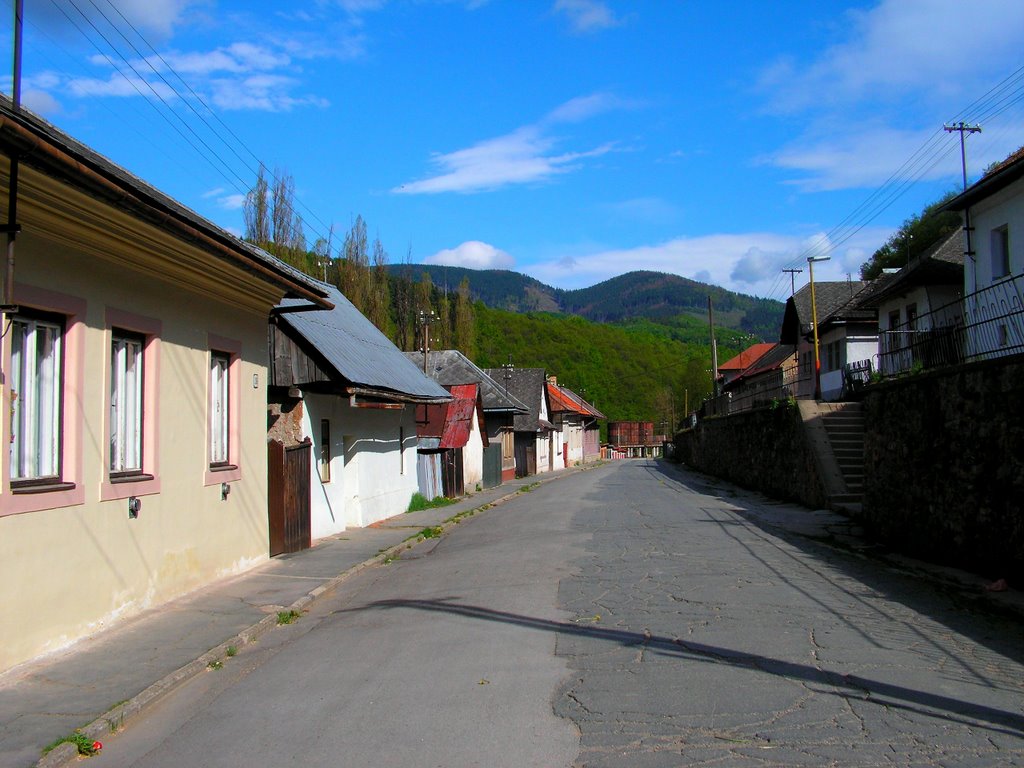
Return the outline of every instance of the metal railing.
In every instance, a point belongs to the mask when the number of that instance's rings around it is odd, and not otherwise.
[[[796,397],[801,389],[801,383],[812,381],[813,377],[811,370],[802,370],[798,363],[794,362],[782,366],[778,369],[762,376],[752,382],[738,384],[722,394],[705,400],[701,410],[701,416],[715,416],[731,414],[767,406]]]
[[[1016,275],[937,308],[895,328],[880,332],[877,370],[884,376],[892,376],[916,369],[924,370],[1016,354],[1024,351],[1024,275]]]

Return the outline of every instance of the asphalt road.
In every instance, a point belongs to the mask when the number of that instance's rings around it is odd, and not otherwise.
[[[223,665],[193,680],[118,735],[89,763],[99,766],[644,766],[997,766],[1024,764],[1024,624],[1014,617],[1002,617],[940,584],[836,545],[826,517],[767,501],[651,461],[622,461],[565,477],[463,523],[439,540],[428,540],[393,563],[365,571],[322,598],[297,623],[274,631]]]

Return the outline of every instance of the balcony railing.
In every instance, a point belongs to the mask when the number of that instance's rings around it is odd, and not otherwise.
[[[880,333],[879,350],[877,370],[885,376],[891,376],[915,369],[930,369],[1020,353],[1024,348],[1024,275],[1015,275],[920,316],[909,322]]]

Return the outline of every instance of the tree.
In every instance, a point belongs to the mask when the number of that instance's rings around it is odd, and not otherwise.
[[[373,266],[367,270],[369,298],[366,315],[374,325],[389,337],[393,336],[391,317],[391,298],[387,268],[388,256],[378,236],[373,243]]]
[[[476,354],[476,340],[474,312],[468,277],[464,277],[460,284],[455,297],[452,342],[452,346],[462,352],[466,357],[473,359]]]
[[[358,214],[352,226],[346,234],[343,246],[342,260],[339,266],[339,279],[338,286],[342,292],[357,309],[366,314],[369,298],[369,259],[367,249],[367,235],[365,221]]]
[[[960,214],[952,211],[938,212],[939,208],[958,193],[951,191],[937,201],[926,207],[920,215],[915,215],[904,221],[900,228],[873,254],[870,260],[862,265],[860,270],[861,278],[869,281],[879,276],[884,268],[901,268],[907,265],[911,258],[924,252],[962,225]]]
[[[276,169],[272,183],[268,181],[265,168],[261,166],[258,172],[256,184],[246,196],[243,212],[245,224],[245,239],[266,250],[284,261],[310,273],[310,257],[306,250],[304,230],[301,218],[294,210],[294,182],[290,174]]]

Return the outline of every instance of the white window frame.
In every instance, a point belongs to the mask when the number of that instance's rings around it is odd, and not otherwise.
[[[230,465],[231,447],[230,443],[231,383],[230,379],[232,355],[227,352],[212,350],[210,354],[210,399],[209,462],[211,467],[221,467]]]
[[[1010,257],[1009,235],[1008,226],[1004,225],[992,229],[990,240],[992,267],[992,277],[993,281],[1009,276],[1011,272]]]
[[[11,369],[9,373],[11,390],[11,423],[10,474],[12,483],[49,481],[59,482],[62,476],[61,457],[61,438],[63,430],[63,359],[64,323],[60,320],[29,315],[16,315],[11,320]]]
[[[136,475],[143,473],[144,385],[145,370],[144,359],[146,339],[138,334],[114,329],[112,333],[111,350],[110,437],[109,467],[111,475]]]

